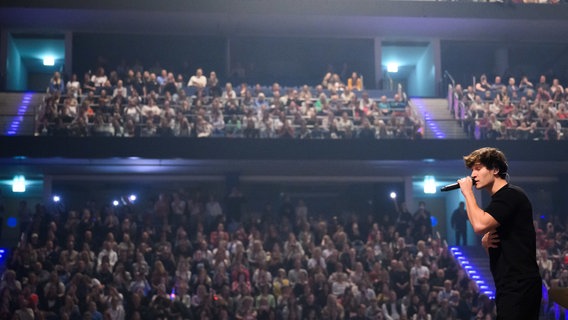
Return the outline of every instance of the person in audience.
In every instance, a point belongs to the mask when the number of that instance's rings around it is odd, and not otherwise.
[[[231,83],[229,82],[227,82],[225,86],[225,88],[221,96],[221,100],[224,105],[230,101],[234,101],[237,99],[237,95]]]
[[[160,85],[157,80],[156,74],[155,73],[151,73],[145,72],[144,83],[144,88],[145,96],[155,95],[156,94],[160,92]]]
[[[196,71],[195,75],[191,76],[187,84],[188,87],[194,87],[199,90],[201,90],[205,88],[207,84],[207,79],[203,74],[203,69],[199,67]]]
[[[483,94],[491,89],[491,85],[489,84],[487,80],[487,76],[484,74],[482,74],[478,83],[476,83],[475,88],[475,89],[478,93],[479,94]]]
[[[539,78],[539,82],[536,84],[535,89],[537,90],[542,89],[543,91],[550,92],[550,86],[547,82],[546,76],[545,75],[541,75]]]
[[[128,93],[127,88],[123,86],[123,81],[121,80],[120,79],[117,83],[117,85],[115,89],[114,87],[112,98],[115,99],[120,96],[121,97],[126,99],[127,97],[128,99]]]
[[[95,88],[101,87],[108,81],[108,77],[106,76],[105,71],[103,67],[99,67],[96,72],[96,74],[92,75],[90,80],[93,84]]]
[[[219,80],[215,71],[211,71],[209,76],[207,79],[207,83],[206,85],[209,91],[209,95],[212,97],[220,97],[222,93],[221,90],[220,83],[219,85]]]
[[[411,299],[413,289],[423,302],[438,308],[424,310],[436,315],[451,314],[461,301],[452,293],[449,298],[444,298],[427,284],[427,275],[415,276],[425,266],[418,264],[425,260],[442,280],[450,284],[458,280],[444,275],[438,264],[447,266],[440,257],[449,248],[441,246],[436,239],[418,242],[416,246],[418,254],[407,251],[404,237],[399,237],[403,244],[399,260],[393,260],[394,255],[383,235],[389,234],[386,225],[377,224],[371,229],[343,231],[338,222],[318,220],[311,225],[308,216],[300,214],[290,223],[282,216],[277,224],[259,224],[253,227],[240,227],[225,231],[223,222],[200,224],[194,243],[189,243],[188,232],[190,226],[182,221],[172,233],[158,231],[169,222],[168,218],[155,220],[155,225],[142,226],[140,233],[129,233],[130,216],[116,215],[110,209],[95,213],[101,226],[110,231],[104,239],[94,239],[87,233],[79,239],[79,244],[92,243],[97,249],[89,255],[89,250],[75,254],[75,246],[68,242],[66,250],[55,251],[53,262],[57,270],[64,270],[75,263],[71,270],[86,270],[81,273],[89,285],[84,289],[89,297],[102,297],[105,302],[100,310],[101,314],[130,315],[142,311],[140,304],[123,302],[143,298],[149,301],[147,312],[154,314],[216,314],[212,307],[219,307],[231,314],[250,314],[249,310],[255,310],[260,315],[292,315],[300,312],[317,318],[336,318],[344,313],[353,316],[364,313],[403,319],[407,308],[403,301]],[[56,270],[52,274],[53,284],[42,290],[50,297],[65,296],[72,282],[60,280]],[[69,226],[76,222],[77,228],[67,227],[73,239],[76,230],[97,230],[89,212],[82,219],[73,222],[73,214],[69,214]],[[72,313],[75,307],[81,314],[99,311],[86,303],[72,303],[68,302],[64,309]],[[99,256],[96,273],[89,273],[83,266],[89,261],[73,257],[90,257]],[[38,305],[42,312],[53,310],[58,313],[60,307],[50,303],[54,298]],[[376,243],[363,244],[361,253],[354,249],[355,240],[376,239]],[[23,290],[23,285],[0,285],[16,292]],[[6,284],[22,278],[15,272],[15,276],[4,276]],[[406,317],[411,317],[421,312],[417,302],[415,311],[408,310]],[[408,260],[416,259],[418,268],[409,269]],[[251,307],[241,307],[245,299],[253,299]],[[48,283],[49,276],[40,276],[39,284]],[[269,250],[264,250],[262,241],[272,243]],[[177,196],[182,201],[188,197],[179,191]],[[116,231],[120,236],[120,245],[114,240]],[[117,252],[116,262],[111,265],[113,252]],[[389,261],[392,267],[383,268],[385,261]],[[287,242],[280,235],[284,231],[287,235]],[[267,238],[259,234],[264,233],[274,235]],[[42,243],[35,241],[37,248],[42,248]],[[42,274],[40,266],[35,273]],[[164,194],[163,199],[169,199],[169,195]],[[415,291],[409,283],[416,284]],[[165,205],[174,204],[168,200]],[[222,215],[214,215],[222,220]]]

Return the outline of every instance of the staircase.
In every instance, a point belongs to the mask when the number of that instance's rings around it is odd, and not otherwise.
[[[468,273],[469,277],[475,281],[480,289],[480,293],[486,294],[490,299],[494,299],[495,295],[495,286],[490,269],[489,257],[482,246],[462,246],[460,247],[451,247],[450,250],[463,269]]]
[[[448,104],[446,99],[426,99],[414,98],[410,101],[414,107],[422,116],[425,122],[425,139],[468,139],[467,135],[448,109]]]
[[[34,135],[35,117],[35,110],[41,104],[45,93],[32,93],[28,92],[22,93],[10,93],[2,92],[0,95],[0,135]]]

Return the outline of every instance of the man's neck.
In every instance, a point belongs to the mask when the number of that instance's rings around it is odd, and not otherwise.
[[[493,195],[498,191],[504,186],[508,183],[506,180],[499,177],[496,177],[494,182],[490,190],[491,195]]]

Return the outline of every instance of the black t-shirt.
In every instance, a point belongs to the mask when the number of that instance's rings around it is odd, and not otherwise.
[[[536,260],[536,237],[532,217],[532,205],[523,190],[518,187],[507,184],[494,194],[490,203],[485,211],[491,215],[498,221],[500,225],[497,229],[500,242],[497,248],[489,248],[490,261],[491,271],[493,275],[497,289],[512,289],[517,280],[535,279],[540,277],[538,266]]]

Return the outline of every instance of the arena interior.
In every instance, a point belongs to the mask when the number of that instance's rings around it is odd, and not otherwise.
[[[420,0],[250,0],[78,1],[4,0],[0,6],[0,319],[423,319],[446,320],[496,319],[495,288],[489,268],[489,259],[470,223],[453,214],[464,199],[459,191],[440,192],[440,188],[470,174],[462,158],[479,147],[499,147],[508,157],[510,182],[523,188],[532,202],[537,240],[536,255],[544,285],[540,319],[568,319],[567,299],[550,299],[549,289],[568,288],[568,190],[568,66],[568,0],[433,1]],[[488,205],[490,195],[477,191],[478,203]]]

